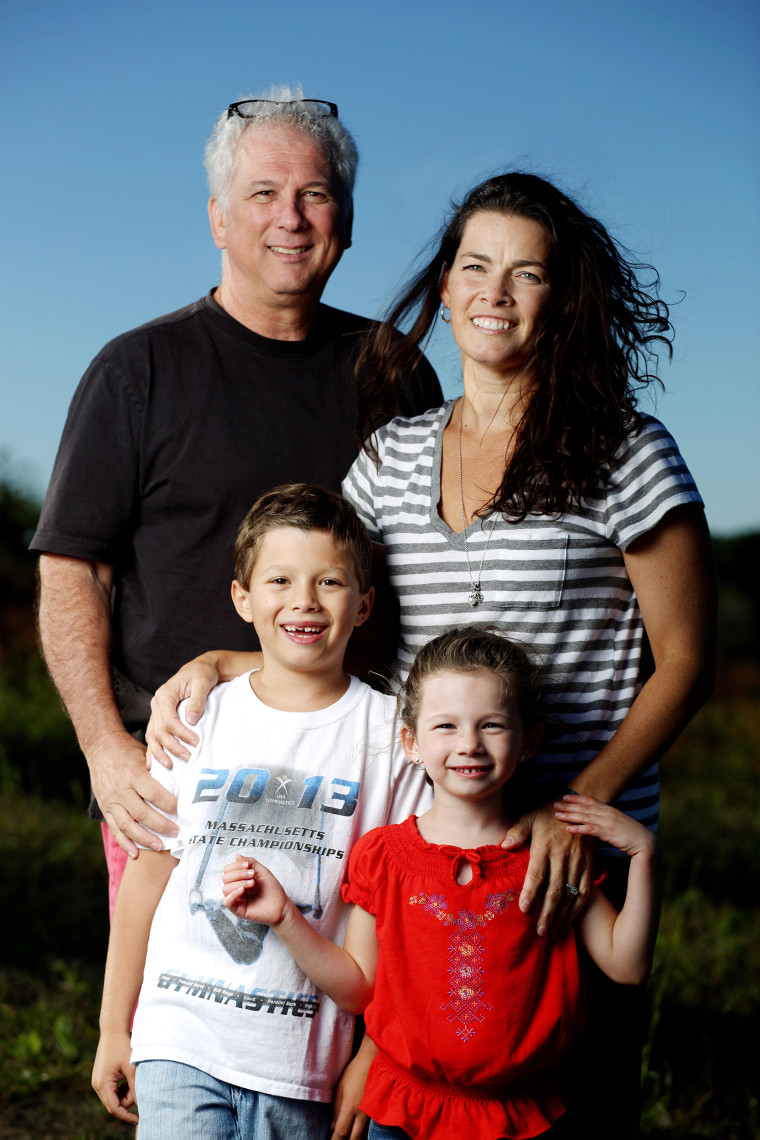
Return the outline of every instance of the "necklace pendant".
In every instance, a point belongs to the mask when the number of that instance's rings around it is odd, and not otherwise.
[[[480,583],[474,583],[468,598],[468,602],[473,608],[483,601],[483,595],[480,588]]]

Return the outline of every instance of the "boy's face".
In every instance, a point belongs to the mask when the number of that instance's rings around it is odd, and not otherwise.
[[[265,669],[276,665],[296,672],[325,673],[342,673],[345,650],[352,630],[365,622],[371,610],[373,590],[363,593],[360,589],[350,552],[338,549],[329,533],[321,531],[303,531],[289,526],[267,531],[262,541],[247,591],[236,580],[232,586],[233,601],[240,616],[254,625],[262,646]]]

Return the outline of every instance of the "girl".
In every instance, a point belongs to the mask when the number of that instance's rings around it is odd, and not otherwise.
[[[306,922],[270,872],[254,860],[240,857],[224,871],[225,904],[240,917],[269,925],[309,977],[347,1011],[366,1011],[367,1033],[379,1050],[370,1070],[362,1106],[372,1119],[369,1137],[523,1139],[544,1133],[566,1110],[545,1069],[554,1064],[582,1026],[583,1006],[575,933],[599,967],[619,983],[639,984],[650,970],[658,916],[657,848],[652,832],[619,811],[586,796],[566,795],[554,805],[556,816],[571,833],[594,836],[631,856],[627,897],[620,915],[599,890],[594,890],[574,929],[565,925],[549,939],[540,938],[518,902],[529,853],[504,849],[501,844],[519,810],[509,783],[521,762],[537,751],[543,733],[538,717],[540,677],[524,651],[495,632],[466,626],[443,633],[420,650],[399,695],[403,748],[409,759],[423,767],[434,788],[434,805],[420,817],[369,832],[353,848],[343,892],[354,905],[343,949],[326,941]]]

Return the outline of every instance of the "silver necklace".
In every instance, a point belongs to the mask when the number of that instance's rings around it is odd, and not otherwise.
[[[467,563],[470,590],[467,601],[473,608],[483,601],[483,594],[481,588],[481,578],[486,554],[498,517],[495,515],[483,549],[477,579],[473,579],[472,571],[468,549],[467,526],[464,502],[462,456],[461,444],[462,434],[462,420],[464,396],[460,403],[458,426],[458,461],[460,494],[464,547]]]

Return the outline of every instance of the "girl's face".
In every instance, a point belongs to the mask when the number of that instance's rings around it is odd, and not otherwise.
[[[413,760],[419,755],[439,797],[478,801],[494,797],[513,773],[518,763],[534,753],[540,742],[543,728],[539,725],[526,731],[516,700],[509,694],[503,694],[500,679],[491,671],[482,670],[473,672],[443,672],[429,676],[422,682],[422,696],[415,732],[403,725],[401,742],[408,757]]]
[[[551,237],[539,223],[522,217],[490,211],[482,211],[469,218],[452,265],[445,268],[441,279],[440,294],[444,304],[451,312],[451,329],[462,355],[463,370],[467,375],[468,365],[482,365],[503,376],[520,370],[530,358],[542,323],[551,300],[551,289],[548,270],[552,249]]]

